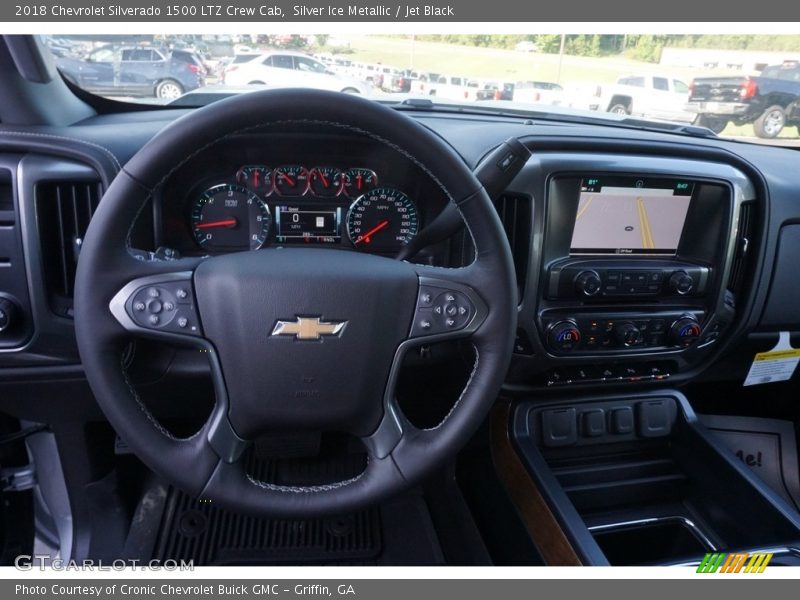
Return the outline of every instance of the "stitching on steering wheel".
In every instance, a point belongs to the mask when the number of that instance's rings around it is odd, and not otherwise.
[[[478,347],[473,345],[475,353],[475,362],[471,373],[461,393],[456,401],[448,412],[438,424],[432,427],[422,429],[422,431],[434,431],[442,427],[453,413],[469,389],[477,372],[480,358],[480,353]]]
[[[287,493],[295,493],[299,494],[325,492],[331,491],[345,487],[354,483],[363,477],[369,465],[369,456],[367,456],[367,462],[363,471],[354,477],[343,481],[320,485],[304,486],[285,486],[273,484],[256,479],[248,474],[247,479],[255,486],[272,491]]]
[[[124,365],[124,356],[120,361],[120,367],[123,378],[133,398],[146,417],[159,432],[170,440],[178,442],[186,442],[194,438],[201,433],[203,427],[199,430],[190,436],[185,438],[179,438],[175,436],[165,428],[154,416],[144,403],[133,385],[130,381],[127,371]]]

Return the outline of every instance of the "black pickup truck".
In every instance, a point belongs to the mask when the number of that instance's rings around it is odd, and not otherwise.
[[[756,77],[731,77],[697,78],[691,84],[687,108],[698,114],[696,124],[708,127],[718,134],[731,122],[739,125],[752,123],[756,136],[763,138],[774,138],[788,125],[800,126],[800,64],[796,61],[787,61],[779,65],[768,66]]]

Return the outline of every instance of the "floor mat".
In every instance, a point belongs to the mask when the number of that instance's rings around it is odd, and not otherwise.
[[[285,520],[260,518],[236,513],[196,500],[181,492],[173,491],[167,503],[163,532],[156,551],[156,557],[160,559],[192,560],[198,565],[215,565],[280,564],[348,562],[367,563],[377,560],[383,547],[378,509],[372,509],[337,518]]]
[[[168,559],[192,561],[197,565],[436,565],[445,563],[428,508],[420,491],[411,491],[380,506],[336,517],[311,519],[273,519],[240,514],[193,498],[175,489],[170,489],[161,518],[158,538],[154,546],[153,557],[162,561]],[[260,479],[283,484],[304,485],[345,478],[363,468],[360,460],[333,461],[311,464],[304,461],[280,460],[264,460],[254,456],[248,460],[247,471]]]
[[[800,479],[798,475],[798,452],[793,424],[788,421],[754,417],[707,415],[697,415],[702,423],[717,436],[733,451],[736,456],[760,478],[791,505],[800,511]]]

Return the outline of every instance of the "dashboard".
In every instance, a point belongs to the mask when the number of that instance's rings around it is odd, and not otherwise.
[[[800,205],[796,202],[800,156],[791,150],[612,127],[521,121],[510,117],[411,114],[449,142],[472,168],[504,140],[516,136],[533,154],[495,203],[515,260],[519,292],[517,337],[506,386],[512,393],[559,392],[579,386],[657,385],[744,377],[754,353],[774,347],[778,331],[800,331],[800,309],[786,299],[797,293],[791,258],[800,220]],[[155,190],[131,233],[134,246],[144,251],[191,256],[309,245],[324,251],[368,252],[392,258],[448,206],[448,196],[411,158],[364,136],[320,128],[256,131],[226,139],[187,158]],[[17,150],[2,157],[11,202],[4,204],[3,253],[11,266],[0,270],[0,296],[13,306],[14,324],[0,333],[0,368],[80,368],[71,325],[71,283],[81,239],[92,213],[81,209],[84,193],[90,206],[116,174],[117,166],[91,144],[109,148],[122,164],[182,111],[154,111],[150,114],[99,116],[68,131],[79,143],[49,140],[60,154],[30,147],[28,139],[6,139]],[[470,263],[475,249],[463,230],[422,250],[413,261],[453,267]]]
[[[183,255],[201,255],[253,250],[277,246],[310,245],[394,256],[446,205],[447,199],[439,188],[410,160],[366,139],[316,131],[239,137],[195,157],[169,179],[155,199],[155,219],[160,244]]]

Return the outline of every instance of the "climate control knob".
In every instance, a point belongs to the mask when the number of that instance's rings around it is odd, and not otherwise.
[[[640,330],[633,323],[625,322],[617,325],[614,331],[615,338],[618,343],[626,347],[630,347],[635,346],[641,343],[643,338]]]
[[[668,283],[671,290],[679,295],[685,295],[691,292],[694,288],[694,280],[691,275],[684,271],[676,271],[671,276]]]
[[[570,352],[578,346],[581,339],[581,333],[574,321],[564,320],[554,323],[548,330],[547,338],[550,347],[559,352]]]
[[[689,316],[678,318],[671,326],[669,336],[672,344],[685,347],[689,346],[699,338],[701,332],[701,328],[697,320],[693,317]]]
[[[602,280],[596,272],[592,271],[583,271],[575,278],[575,288],[578,294],[582,296],[591,297],[595,296],[600,292],[602,284]]]

